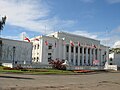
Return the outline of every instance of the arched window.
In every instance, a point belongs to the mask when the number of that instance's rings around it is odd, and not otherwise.
[[[113,61],[113,58],[108,59],[111,61]]]
[[[37,63],[39,59],[39,58],[38,56],[37,59]]]
[[[39,43],[37,48],[38,50],[39,48]]]

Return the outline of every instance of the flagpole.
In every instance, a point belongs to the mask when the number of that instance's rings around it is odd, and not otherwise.
[[[108,57],[107,52],[107,40],[106,40],[105,53],[105,64],[108,64],[108,60],[107,55]],[[106,27],[106,39],[108,35],[108,27]]]
[[[46,34],[46,24],[45,26],[45,36]]]

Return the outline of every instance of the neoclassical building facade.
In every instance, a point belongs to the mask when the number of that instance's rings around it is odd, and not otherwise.
[[[52,60],[58,59],[61,60],[67,60],[69,64],[70,65],[77,66],[81,66],[85,65],[89,66],[94,65],[104,65],[105,63],[108,59],[109,48],[100,44],[100,41],[98,40],[93,39],[78,35],[76,35],[64,32],[57,32],[44,36],[38,36],[34,38],[31,39],[32,43],[33,43],[32,58],[32,62],[37,63],[45,64],[49,64],[49,61]]]

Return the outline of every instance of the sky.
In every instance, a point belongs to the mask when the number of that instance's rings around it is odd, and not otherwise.
[[[120,44],[120,0],[0,0],[0,18],[6,15],[7,17],[6,23],[2,32],[2,37],[7,38],[18,40],[21,40],[21,37],[23,34],[30,38],[35,37],[33,36],[44,35],[49,34],[53,32],[61,31],[70,33],[80,35],[99,40],[101,41],[101,44],[106,45],[112,47],[116,44]]]

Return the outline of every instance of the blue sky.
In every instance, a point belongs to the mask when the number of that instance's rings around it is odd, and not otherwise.
[[[58,31],[63,31],[75,34],[77,34],[96,39],[101,41],[102,44],[106,45],[113,47],[115,43],[120,43],[120,0],[0,0],[0,15],[2,16],[6,15],[7,19],[6,24],[3,31],[2,32],[2,37],[14,39],[21,40],[21,35],[25,34],[27,36],[30,38],[35,37],[33,36],[43,35]]]

